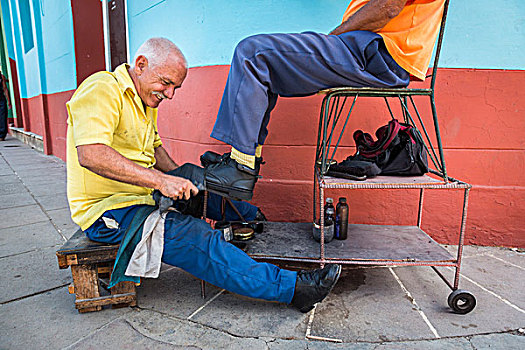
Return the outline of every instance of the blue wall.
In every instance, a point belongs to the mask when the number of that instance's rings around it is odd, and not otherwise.
[[[70,2],[63,0],[30,0],[31,5],[29,11],[17,7],[18,0],[1,0],[9,57],[16,60],[20,87],[21,98],[28,98],[37,96],[43,93],[48,94],[76,89],[76,71],[74,51],[74,44],[72,14]],[[32,20],[34,47],[26,53],[23,44],[21,22],[22,18]],[[12,18],[12,23],[7,23],[6,18]],[[10,24],[9,29],[6,24]]]
[[[205,1],[191,0],[128,0],[128,15],[131,56],[143,41],[152,36],[166,36],[179,45],[187,57],[191,66],[229,64],[236,43],[246,36],[257,33],[315,31],[328,32],[340,22],[342,15],[348,4],[348,0],[318,0],[314,1],[296,0],[209,0]],[[525,0],[451,0],[443,53],[440,63],[440,67],[459,68],[525,69]]]

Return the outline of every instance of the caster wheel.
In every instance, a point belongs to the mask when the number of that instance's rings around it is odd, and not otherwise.
[[[448,305],[452,308],[455,313],[462,314],[466,314],[470,312],[475,308],[476,304],[476,300],[473,294],[468,291],[459,289],[454,291],[449,295],[448,300]]]

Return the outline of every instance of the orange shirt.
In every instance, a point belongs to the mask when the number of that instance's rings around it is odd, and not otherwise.
[[[431,58],[434,45],[439,31],[445,0],[408,0],[402,11],[377,33],[382,36],[388,51],[397,63],[408,72],[419,79],[424,80]],[[365,5],[370,0],[353,0],[349,5],[343,16],[343,22]]]

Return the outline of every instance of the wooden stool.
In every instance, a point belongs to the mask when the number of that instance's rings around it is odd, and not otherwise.
[[[89,240],[83,232],[79,229],[56,253],[58,260],[59,268],[65,269],[71,266],[73,284],[69,286],[69,292],[76,294],[75,307],[81,313],[101,310],[103,305],[111,305],[115,307],[136,306],[136,290],[134,282],[121,282],[109,290],[107,289],[119,246],[96,242]]]

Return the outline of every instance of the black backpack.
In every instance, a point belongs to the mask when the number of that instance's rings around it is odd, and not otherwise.
[[[388,124],[379,128],[375,134],[378,140],[374,140],[371,135],[360,130],[355,131],[353,135],[356,145],[357,150],[356,155],[352,158],[374,162],[381,170],[381,175],[400,175],[415,176],[422,175],[428,172],[428,165],[427,152],[422,138],[418,130],[409,124],[399,123],[396,119],[392,119]]]

